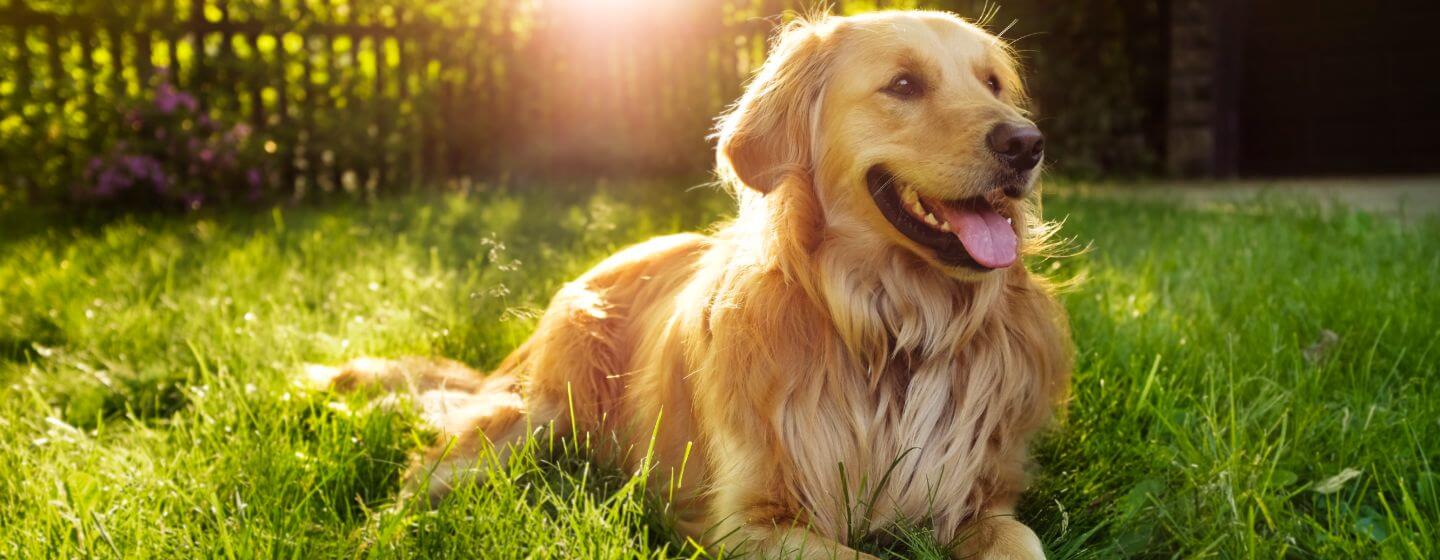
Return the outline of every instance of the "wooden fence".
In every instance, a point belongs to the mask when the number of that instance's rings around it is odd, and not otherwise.
[[[161,76],[200,98],[205,111],[230,119],[244,119],[273,142],[282,188],[300,195],[396,189],[457,176],[487,176],[506,171],[585,175],[706,170],[712,157],[705,137],[718,113],[738,95],[744,79],[763,60],[768,35],[786,10],[805,10],[817,0],[0,0],[0,195],[62,193],[81,175],[87,159],[127,136],[122,107],[148,95]],[[1165,75],[1150,62],[1152,34],[1134,33],[1164,19],[1165,1],[1084,0],[1075,10],[1055,10],[1039,0],[1013,0],[1002,17],[1022,20],[1012,32],[1040,71],[1031,83],[1046,129],[1054,133],[1059,161],[1073,167],[1135,167],[1149,157],[1142,140],[1115,143],[1114,138],[1139,138],[1164,116],[1163,107],[1147,101]],[[845,9],[924,6],[951,9],[974,16],[985,12],[989,0],[840,0],[826,3]]]
[[[233,17],[228,3],[191,2],[185,10],[170,0],[146,10],[121,11],[121,6],[98,4],[86,11],[40,11],[16,0],[0,11],[14,58],[5,64],[15,70],[16,85],[3,98],[6,115],[21,115],[21,126],[41,150],[55,149],[50,176],[65,176],[77,167],[79,157],[94,153],[125,131],[117,104],[146,92],[158,73],[201,99],[206,109],[248,118],[256,129],[276,138],[288,182],[337,189],[345,172],[379,183],[442,167],[443,136],[436,133],[438,110],[424,102],[435,92],[467,85],[467,78],[442,80],[434,70],[437,63],[453,63],[436,46],[437,29],[400,12],[387,20],[323,21],[305,12],[306,4],[292,4],[289,14],[281,2],[269,2],[269,13],[251,11],[244,20]],[[484,31],[476,26],[449,26],[444,34],[472,37]],[[368,147],[372,157],[361,160],[353,143]]]
[[[575,173],[660,171],[703,168],[708,160],[704,137],[715,114],[738,93],[743,78],[763,56],[766,36],[781,12],[797,3],[772,0],[659,2],[624,17],[584,8],[586,0],[544,3],[496,0],[459,2],[396,0],[137,0],[133,2],[0,0],[0,151],[5,168],[0,187],[38,192],[62,189],[79,174],[85,160],[126,135],[121,105],[146,96],[161,79],[197,96],[207,112],[246,120],[269,139],[283,165],[284,184],[302,193],[377,190],[461,175],[486,175],[502,169],[529,169]]]

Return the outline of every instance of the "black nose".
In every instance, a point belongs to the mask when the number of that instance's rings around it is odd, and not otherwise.
[[[1008,123],[1000,123],[994,127],[987,137],[988,142],[992,150],[1001,161],[1013,169],[1019,171],[1027,171],[1034,168],[1043,157],[1044,147],[1044,136],[1036,126],[1028,124],[1019,125]]]

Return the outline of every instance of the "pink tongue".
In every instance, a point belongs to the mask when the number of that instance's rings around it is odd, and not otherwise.
[[[1017,236],[1006,219],[990,208],[976,208],[959,205],[937,205],[944,218],[951,226],[957,236],[973,259],[982,266],[993,269],[1010,267],[1017,259]]]

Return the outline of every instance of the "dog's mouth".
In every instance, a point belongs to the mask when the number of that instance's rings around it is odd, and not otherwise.
[[[1003,214],[1010,208],[994,204],[984,196],[955,200],[943,200],[925,196],[879,165],[867,171],[866,181],[871,194],[881,212],[898,231],[916,243],[932,251],[937,260],[950,266],[968,266],[982,270],[1006,269],[1018,260],[1018,237],[1012,218]]]

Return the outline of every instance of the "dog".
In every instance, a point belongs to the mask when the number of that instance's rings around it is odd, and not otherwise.
[[[606,453],[633,468],[648,454],[652,468],[675,475],[684,467],[684,484],[670,499],[679,530],[720,550],[772,557],[872,558],[849,547],[856,519],[872,526],[924,519],[958,557],[1042,558],[1042,543],[1012,513],[1026,482],[1027,440],[1053,419],[1066,398],[1071,360],[1067,319],[1049,283],[1026,269],[1020,257],[1038,252],[1053,229],[1039,221],[1036,182],[1044,155],[1044,136],[1026,116],[1024,91],[1011,51],[1003,41],[955,15],[940,12],[894,11],[796,20],[779,30],[770,56],[717,126],[717,171],[739,201],[737,217],[709,233],[659,237],[622,250],[558,291],[532,336],[487,376],[446,360],[411,358],[394,361],[367,359],[311,372],[315,380],[341,392],[371,385],[411,399],[441,438],[406,474],[407,489],[438,501],[465,473],[484,472],[481,454],[503,461],[517,442],[540,431],[559,436],[601,432],[616,448]]]

